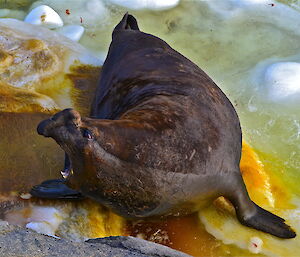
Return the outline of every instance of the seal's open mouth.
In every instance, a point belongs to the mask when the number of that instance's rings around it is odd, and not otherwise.
[[[64,168],[61,172],[62,177],[65,179],[67,179],[69,176],[73,174],[73,170],[72,163],[68,155],[67,154],[66,152],[65,154],[65,159]]]
[[[54,139],[60,146],[65,152],[65,160],[64,169],[60,172],[64,179],[67,179],[73,172],[71,159],[70,159],[68,154],[71,154],[75,152],[80,148],[81,144],[79,139],[82,137],[90,138],[91,136],[87,130],[80,128],[81,124],[81,119],[80,114],[76,111],[72,109],[66,109],[54,115],[54,116],[39,123],[37,130],[38,134],[46,137],[50,137]]]

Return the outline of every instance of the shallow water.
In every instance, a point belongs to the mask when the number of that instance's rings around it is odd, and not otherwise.
[[[281,201],[293,202],[299,200],[300,190],[298,183],[300,176],[300,124],[299,93],[280,102],[268,97],[268,91],[261,75],[268,66],[279,61],[300,62],[300,6],[299,1],[236,1],[232,0],[224,1],[217,0],[205,1],[182,0],[175,8],[163,11],[143,10],[135,10],[129,11],[138,19],[141,30],[157,35],[166,41],[174,48],[192,60],[207,72],[232,101],[240,117],[244,138],[255,150],[268,175],[276,179],[271,180],[271,187],[277,201],[275,205],[280,209],[288,208]],[[43,114],[26,114],[0,113],[0,191],[6,194],[12,191],[25,192],[33,185],[49,178],[59,177],[59,171],[62,167],[63,155],[59,147],[51,140],[38,136],[35,131],[36,125],[47,115]],[[106,54],[111,37],[111,31],[120,18],[127,9],[112,4],[108,1],[103,1],[101,6],[91,15],[83,8],[81,0],[43,0],[33,5],[47,4],[58,12],[66,24],[76,24],[84,26],[86,31],[79,42],[102,59]],[[203,244],[207,246],[201,253],[208,256],[233,255],[241,255],[238,249],[232,246],[228,247],[208,234],[196,218],[192,217],[175,222],[170,220],[169,228],[176,230],[179,236],[187,228],[175,228],[183,224],[190,228],[189,240],[179,240],[180,236],[171,240],[177,241],[176,247],[196,255],[200,253],[191,250],[196,244]],[[33,1],[8,1],[0,0],[0,9],[5,8],[15,9],[14,13],[2,12],[5,17],[22,18],[28,12]],[[134,232],[138,224],[131,226],[134,235],[145,233],[145,225],[141,225],[141,231]],[[179,244],[193,242],[193,233],[197,233],[195,242],[185,248]],[[162,225],[158,228],[153,224],[152,230],[169,230]],[[87,113],[87,107],[81,98],[81,108]],[[193,232],[191,227],[198,227],[199,231]],[[273,181],[280,180],[280,187]],[[286,198],[279,197],[286,194],[291,195]],[[70,16],[65,13],[66,9],[70,10]],[[148,231],[148,240],[152,232]],[[243,255],[250,253],[242,251]],[[300,81],[294,81],[298,85]]]

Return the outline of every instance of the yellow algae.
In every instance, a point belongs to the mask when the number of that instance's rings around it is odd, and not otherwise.
[[[117,236],[124,235],[125,233],[125,220],[121,217],[115,214],[99,205],[91,204],[88,207],[88,221],[90,228],[90,233],[89,238],[93,238],[111,236]]]
[[[99,82],[101,73],[101,67],[97,67],[90,65],[83,65],[76,60],[73,65],[70,66],[70,71],[66,74],[66,78],[70,81],[72,85],[70,95],[74,108],[81,112],[81,115],[89,115],[91,107],[92,102],[95,95],[95,91]]]
[[[59,110],[58,106],[56,104],[52,99],[47,96],[30,90],[26,90],[21,88],[16,88],[6,84],[0,81],[0,112],[37,112],[52,113]]]
[[[0,112],[39,112],[52,113],[60,110],[64,108],[71,107],[75,108],[83,114],[81,115],[88,115],[90,107],[94,94],[98,79],[99,79],[101,68],[88,65],[77,64],[79,66],[73,66],[69,73],[59,73],[52,77],[48,77],[40,80],[40,84],[35,84],[35,88],[31,88],[15,87],[5,82],[1,81],[1,75],[0,78]]]
[[[292,193],[298,193],[294,189],[294,184],[298,185],[296,180],[293,178],[287,179],[287,176],[283,176],[286,170],[286,166],[282,161],[275,157],[269,154],[258,152],[261,160],[263,161],[265,170],[269,175],[271,183],[271,189],[275,199],[275,208],[295,208],[295,206],[291,203]]]
[[[46,48],[46,47],[45,43],[41,40],[33,38],[34,39],[29,39],[23,42],[23,45],[26,50],[29,50],[34,52],[38,52]]]
[[[252,255],[249,251],[249,246],[255,237],[261,242],[259,254],[271,256],[294,256],[297,251],[300,244],[300,240],[299,236],[293,239],[285,240],[270,235],[244,226],[239,223],[235,215],[233,208],[224,200],[218,199],[217,204],[211,206],[199,212],[199,217],[208,232],[225,244],[232,245],[229,247],[223,246],[223,251],[230,251],[231,254],[236,255],[250,256]],[[286,219],[286,222],[294,228],[296,232],[300,230],[300,204],[297,209],[294,205],[290,203],[289,195],[281,183],[272,175],[270,170],[265,168],[259,157],[250,146],[243,142],[243,146],[242,157],[240,166],[246,186],[252,199],[264,208]],[[276,203],[283,201],[289,202],[282,205]],[[284,194],[277,194],[281,192]]]
[[[0,53],[0,90],[1,102],[0,111],[5,112],[48,112],[48,108],[43,107],[50,105],[58,110],[71,107],[77,108],[77,103],[80,103],[79,110],[84,108],[84,115],[89,113],[85,110],[89,108],[87,103],[91,102],[91,95],[93,95],[99,77],[100,67],[91,65],[99,65],[101,61],[91,55],[81,46],[74,42],[61,38],[61,35],[41,28],[32,27],[32,25],[19,22],[23,29],[19,31],[18,21],[8,19],[0,23],[1,36],[0,41],[1,48]],[[2,90],[3,85],[7,85]]]
[[[58,228],[56,234],[61,237],[66,238],[77,241],[81,241],[90,238],[94,238],[112,236],[116,236],[125,235],[125,227],[126,223],[124,219],[117,215],[112,213],[111,211],[99,204],[90,200],[86,200],[74,205],[68,216]]]
[[[13,63],[14,57],[8,53],[1,50],[0,51],[0,73],[4,71],[5,67],[6,68]]]
[[[125,219],[116,214],[111,211],[109,211],[108,216],[108,221],[106,225],[106,228],[108,232],[111,236],[124,235],[125,235],[125,227],[126,223]]]

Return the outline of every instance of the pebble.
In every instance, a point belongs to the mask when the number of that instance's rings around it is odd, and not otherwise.
[[[63,22],[59,15],[50,7],[46,5],[41,5],[31,10],[27,16],[25,17],[24,21],[31,24],[40,25],[44,26],[50,29],[61,27],[63,26]]]
[[[251,237],[248,245],[248,250],[252,253],[256,254],[260,253],[262,249],[263,241],[258,237]]]
[[[21,198],[25,200],[27,200],[31,198],[33,196],[29,193],[24,193],[20,195],[20,199]]]

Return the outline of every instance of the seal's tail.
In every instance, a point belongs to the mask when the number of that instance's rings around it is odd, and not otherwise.
[[[115,28],[115,30],[138,30],[139,32],[139,29],[137,21],[134,16],[131,15],[126,12],[122,19],[119,23]]]
[[[241,175],[236,173],[235,182],[230,193],[227,196],[234,206],[236,211],[237,217],[242,224],[249,227],[262,231],[281,238],[295,238],[296,234],[291,227],[286,224],[284,219],[275,215],[264,209],[252,202],[248,194],[244,183],[242,179]]]

